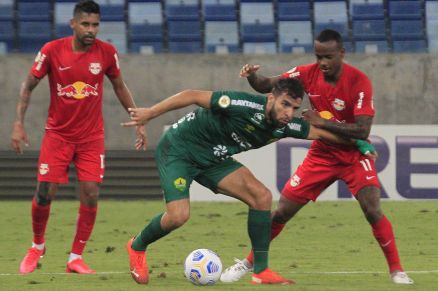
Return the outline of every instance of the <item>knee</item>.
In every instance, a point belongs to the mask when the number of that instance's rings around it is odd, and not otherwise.
[[[371,206],[373,207],[368,207],[366,211],[365,212],[366,219],[367,219],[369,223],[373,224],[380,220],[383,216],[383,213],[380,207],[381,206]]]
[[[262,188],[254,189],[252,190],[254,194],[254,205],[251,206],[252,208],[260,210],[270,210],[272,205],[272,194],[270,190],[265,187],[260,187]]]
[[[190,217],[190,216],[189,212],[181,211],[183,212],[175,213],[167,213],[167,220],[166,227],[168,231],[176,229],[180,227],[186,223]]]
[[[93,202],[97,201],[99,194],[99,187],[97,183],[95,184],[91,184],[85,185],[82,190],[84,198],[88,201]]]
[[[54,198],[56,193],[57,185],[49,182],[39,182],[35,195],[35,198],[38,205],[44,206],[49,205]]]

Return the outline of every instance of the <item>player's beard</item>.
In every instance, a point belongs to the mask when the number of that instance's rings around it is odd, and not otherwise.
[[[95,39],[95,36],[91,35],[86,35],[82,36],[82,37],[78,39],[82,46],[86,47],[90,46],[94,43]]]
[[[275,110],[271,110],[269,113],[268,119],[271,126],[277,128],[281,128],[287,125],[279,122],[277,112]]]

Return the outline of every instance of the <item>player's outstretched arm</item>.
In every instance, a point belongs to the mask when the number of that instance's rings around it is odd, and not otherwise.
[[[121,75],[110,80],[112,84],[114,92],[122,105],[125,109],[129,113],[128,108],[135,108],[136,106],[133,98],[131,93],[123,79]],[[142,149],[146,150],[147,146],[146,137],[146,133],[143,125],[138,125],[136,129],[136,137],[135,146],[136,150]]]
[[[318,112],[311,110],[304,110],[303,113],[303,118],[311,124],[316,127],[327,130],[338,135],[340,135],[346,138],[359,139],[367,139],[371,130],[372,123],[374,117],[365,115],[355,116],[355,123],[344,123],[336,122],[324,119],[320,117]]]
[[[246,78],[253,89],[261,93],[267,93],[271,92],[274,83],[278,81],[281,77],[282,76],[278,76],[266,77],[262,75],[256,73],[260,67],[260,65],[246,64],[241,68],[240,73],[240,77],[242,77]]]
[[[17,154],[23,154],[22,142],[25,146],[29,145],[27,134],[24,127],[24,119],[26,111],[30,101],[31,94],[34,88],[38,85],[40,80],[31,74],[29,74],[26,79],[21,85],[20,92],[16,108],[16,116],[13,127],[11,135],[11,145]]]
[[[192,105],[197,105],[206,108],[210,108],[210,104],[213,91],[191,90],[185,90],[178,93],[167,98],[151,107],[147,108],[129,108],[130,115],[131,121],[122,123],[122,126],[127,127],[140,125],[145,124],[149,121],[169,111],[170,111],[186,107]]]
[[[341,136],[332,133],[326,130],[310,125],[309,135],[308,135],[307,139],[312,140],[322,140],[327,141],[333,143],[349,145],[355,145],[362,154],[367,156],[375,160],[378,156],[376,151],[373,145],[364,140],[345,138]]]

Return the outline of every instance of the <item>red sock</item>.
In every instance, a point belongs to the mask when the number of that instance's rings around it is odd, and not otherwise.
[[[44,236],[50,212],[50,203],[47,205],[39,205],[37,202],[35,196],[32,201],[32,211],[31,209],[32,217],[33,240],[34,244],[41,244],[45,242]]]
[[[272,220],[271,229],[271,241],[276,238],[283,229],[284,228],[286,224],[280,224],[273,221]],[[252,256],[254,255],[252,249],[246,258],[249,263],[253,264],[254,257]]]
[[[92,231],[95,223],[96,215],[97,211],[97,207],[88,207],[82,204],[81,203],[79,210],[77,222],[76,233],[73,243],[71,252],[78,255],[82,255],[83,251],[85,247],[86,243],[90,237]]]
[[[395,270],[403,271],[403,268],[401,266],[395,239],[390,221],[384,216],[376,223],[371,225],[374,236],[378,242],[386,258],[389,268],[390,272],[397,271]]]

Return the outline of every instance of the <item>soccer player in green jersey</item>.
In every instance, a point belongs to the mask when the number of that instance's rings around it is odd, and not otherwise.
[[[312,126],[301,118],[294,117],[294,111],[300,107],[304,93],[301,83],[295,79],[280,79],[267,96],[231,91],[207,91],[185,90],[164,100],[149,108],[130,108],[131,121],[122,123],[123,126],[135,126],[143,124],[169,111],[195,104],[200,107],[179,120],[168,129],[157,146],[155,156],[158,167],[167,210],[158,215],[134,238],[128,241],[127,248],[129,254],[131,275],[138,284],[147,284],[149,275],[146,259],[146,248],[150,244],[180,227],[189,219],[190,213],[189,188],[193,179],[214,192],[237,198],[249,206],[248,221],[248,231],[254,253],[254,272],[252,276],[252,284],[290,284],[294,282],[284,278],[268,268],[268,252],[270,240],[272,194],[246,167],[232,158],[233,154],[261,147],[285,137],[292,137],[302,139],[322,139],[339,143],[350,143],[354,141],[343,139],[331,133]],[[363,141],[355,141],[359,149],[364,154],[368,152],[374,153],[374,147]]]

